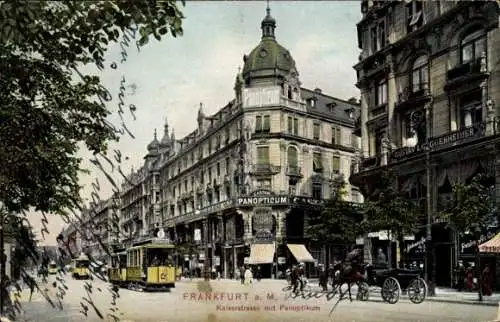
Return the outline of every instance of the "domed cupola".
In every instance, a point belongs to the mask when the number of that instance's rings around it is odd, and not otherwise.
[[[152,141],[148,144],[147,149],[149,153],[151,153],[158,152],[159,146],[159,142],[157,138],[157,133],[155,128],[154,133],[154,137]]]
[[[298,76],[295,65],[295,62],[289,51],[278,43],[275,36],[276,21],[271,15],[269,5],[266,10],[266,15],[261,23],[262,35],[261,42],[247,55],[243,56],[244,64],[242,75],[247,86],[252,87],[257,84],[261,84],[276,85],[281,84],[283,79],[291,74]]]

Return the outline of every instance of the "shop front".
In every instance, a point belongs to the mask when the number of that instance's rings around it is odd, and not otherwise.
[[[458,265],[462,264],[466,269],[470,267],[473,268],[474,277],[477,278],[477,267],[478,263],[477,245],[485,242],[494,237],[497,231],[497,227],[491,227],[484,230],[481,234],[473,233],[463,233],[459,235],[459,258]],[[492,253],[479,253],[479,269],[482,273],[487,264],[488,265],[494,279],[492,284],[496,286],[495,289],[499,289],[497,281],[499,281],[497,270],[497,255]]]

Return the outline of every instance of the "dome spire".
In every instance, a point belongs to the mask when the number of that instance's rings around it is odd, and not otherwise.
[[[269,5],[269,0],[267,0],[266,15],[262,22],[261,23],[262,34],[262,38],[270,38],[274,39],[275,37],[275,33],[274,33],[276,26],[276,21],[271,15],[271,11]]]

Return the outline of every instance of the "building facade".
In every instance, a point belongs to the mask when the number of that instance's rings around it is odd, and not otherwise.
[[[487,174],[496,193],[500,193],[497,161],[498,155],[496,140],[498,136],[497,117],[500,105],[500,65],[498,61],[500,48],[499,11],[497,2],[487,1],[362,1],[363,18],[358,24],[358,44],[362,52],[356,65],[357,85],[361,92],[361,112],[356,131],[362,141],[360,158],[350,181],[368,196],[377,188],[377,179],[383,169],[392,169],[397,175],[399,188],[410,198],[420,200],[423,212],[430,218],[433,256],[426,269],[432,273],[438,285],[451,285],[454,265],[460,260],[473,261],[474,248],[463,232],[456,232],[448,225],[438,222],[435,215],[451,201],[453,184],[469,182],[473,176],[479,173]],[[424,262],[426,233],[425,228],[403,247],[412,261]],[[487,239],[491,232],[483,231],[481,239]],[[482,261],[495,265],[495,260],[486,258]]]
[[[215,114],[207,116],[201,103],[197,117],[197,128],[185,137],[177,139],[166,123],[162,139],[158,141],[156,131],[153,141],[149,144],[144,166],[125,183],[121,198],[122,228],[131,233],[130,240],[143,235],[154,236],[154,229],[164,229],[168,237],[184,247],[181,256],[182,265],[188,269],[216,268],[226,277],[233,276],[236,269],[245,263],[262,264],[263,276],[275,275],[277,267],[281,272],[292,261],[310,261],[312,256],[307,249],[311,250],[315,259],[322,261],[322,254],[308,243],[304,232],[309,212],[317,210],[323,199],[331,198],[342,186],[349,201],[362,202],[362,194],[351,185],[341,185],[349,178],[354,154],[359,145],[359,138],[353,135],[354,122],[359,114],[359,105],[355,100],[345,101],[323,93],[320,89],[311,90],[301,87],[298,72],[290,52],[276,42],[275,31],[276,23],[269,10],[261,24],[262,40],[250,54],[244,56],[244,68],[237,74],[234,86],[235,97]]]
[[[113,250],[113,247],[118,246],[122,237],[120,229],[121,205],[121,199],[117,196],[95,202],[91,202],[90,207],[83,210],[82,215],[79,236],[81,247],[81,251],[89,255],[96,260],[103,261],[107,261],[109,253]],[[80,224],[80,221],[72,224]]]

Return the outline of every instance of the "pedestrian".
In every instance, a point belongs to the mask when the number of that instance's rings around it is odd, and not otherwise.
[[[327,291],[328,277],[328,275],[323,264],[320,264],[319,280],[319,284],[322,288],[323,291]]]
[[[259,266],[257,266],[256,273],[257,277],[256,275],[258,281],[260,282],[261,278],[261,269],[260,264]]]
[[[241,284],[244,284],[245,280],[245,268],[246,267],[242,266],[240,268],[240,276]]]
[[[492,285],[492,278],[489,266],[490,265],[486,264],[484,269],[482,273],[482,279],[481,277],[482,287],[482,291],[483,295],[487,296],[491,296],[492,294],[491,283]]]
[[[247,267],[244,273],[244,283],[245,285],[249,285],[253,284],[253,275],[251,269]]]
[[[299,278],[298,271],[298,267],[294,266],[292,267],[291,278],[291,282],[293,286],[293,288],[292,292],[295,293],[297,292],[298,282]]]

